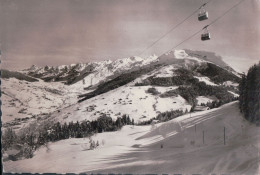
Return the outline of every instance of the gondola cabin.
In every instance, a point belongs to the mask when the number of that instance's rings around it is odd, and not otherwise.
[[[205,33],[201,35],[201,40],[203,41],[210,40],[210,33]]]
[[[204,11],[202,13],[201,11],[198,15],[198,20],[201,21],[208,19],[208,15],[209,17],[208,12]]]
[[[202,35],[201,34],[201,39],[202,41],[209,40],[210,40],[210,34],[208,30],[209,25],[206,25],[203,29],[204,31]]]

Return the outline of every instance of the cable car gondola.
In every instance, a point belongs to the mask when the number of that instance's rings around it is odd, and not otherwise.
[[[210,34],[208,30],[208,26],[210,25],[208,25],[203,28],[204,30],[203,34],[201,34],[201,40],[203,41],[210,40]]]
[[[207,3],[203,4],[200,8],[200,10],[198,16],[198,20],[201,21],[208,19],[208,15],[209,16],[207,11],[206,11],[204,7],[206,4]]]

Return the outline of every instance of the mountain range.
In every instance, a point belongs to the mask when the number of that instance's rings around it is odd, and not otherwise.
[[[58,66],[49,66],[39,67],[34,65],[27,69],[15,72],[6,70],[2,70],[2,107],[3,115],[2,119],[4,126],[13,126],[20,128],[26,125],[31,121],[48,119],[63,122],[90,120],[94,120],[103,115],[111,116],[114,119],[124,114],[128,115],[138,123],[152,119],[164,112],[179,110],[185,112],[193,110],[197,106],[205,106],[214,107],[215,103],[222,104],[233,100],[238,97],[238,85],[241,75],[224,62],[221,57],[212,52],[185,50],[174,50],[160,56],[159,57],[154,55],[147,58],[135,57],[120,59],[114,61],[108,60],[98,62],[82,63]]]

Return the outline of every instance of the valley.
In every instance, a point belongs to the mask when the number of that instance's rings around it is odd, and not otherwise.
[[[53,67],[48,66],[42,67],[33,66],[28,69],[17,72],[6,71],[2,79],[2,115],[3,128],[10,132],[14,132],[17,143],[10,142],[10,149],[5,144],[4,161],[4,170],[22,172],[53,172],[58,173],[73,172],[81,173],[98,172],[117,172],[142,173],[144,169],[148,172],[184,172],[188,173],[195,172],[203,173],[240,171],[241,167],[247,166],[251,168],[242,168],[246,172],[256,172],[258,167],[251,162],[259,145],[257,141],[249,140],[245,146],[249,151],[248,155],[240,155],[241,144],[236,143],[235,138],[247,139],[245,136],[256,132],[256,127],[249,128],[249,124],[242,117],[237,107],[238,89],[240,74],[231,68],[213,53],[176,50],[159,57],[153,56],[146,58],[132,57],[113,61],[109,61]],[[218,157],[212,159],[211,154],[229,155],[243,158],[247,165],[242,164],[232,169],[231,165],[221,169],[222,165]],[[223,145],[223,127],[227,127],[227,145]],[[205,166],[198,167],[197,159],[205,162]],[[192,165],[188,170],[180,164],[187,165]],[[223,157],[222,161],[227,161],[231,157]],[[202,141],[202,131],[205,135],[205,142]],[[227,152],[233,147],[232,153]],[[203,53],[210,57],[206,59]],[[240,129],[242,132],[233,132]],[[237,117],[236,122],[231,123]],[[55,163],[55,167],[51,166]]]

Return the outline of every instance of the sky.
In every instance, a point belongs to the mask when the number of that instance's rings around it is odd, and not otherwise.
[[[100,61],[109,59],[114,60],[127,57],[136,56],[146,57],[153,54],[160,55],[170,50],[178,44],[202,28],[222,15],[241,0],[211,0],[205,8],[209,13],[209,19],[204,21],[197,21],[197,13],[153,46],[140,55],[140,53],[174,26],[180,22],[200,7],[205,0],[0,0],[0,46],[2,55],[1,62],[1,67],[6,69],[17,70],[27,68],[34,64],[40,66],[48,65],[52,66],[76,63],[80,62],[85,63],[93,61]],[[222,56],[224,60],[237,70],[242,71],[247,71],[248,67],[260,61],[260,0],[244,0],[241,4],[232,10],[209,27],[212,39],[209,41],[200,41],[200,33],[189,40],[180,45],[175,49],[186,49],[210,51]]]

